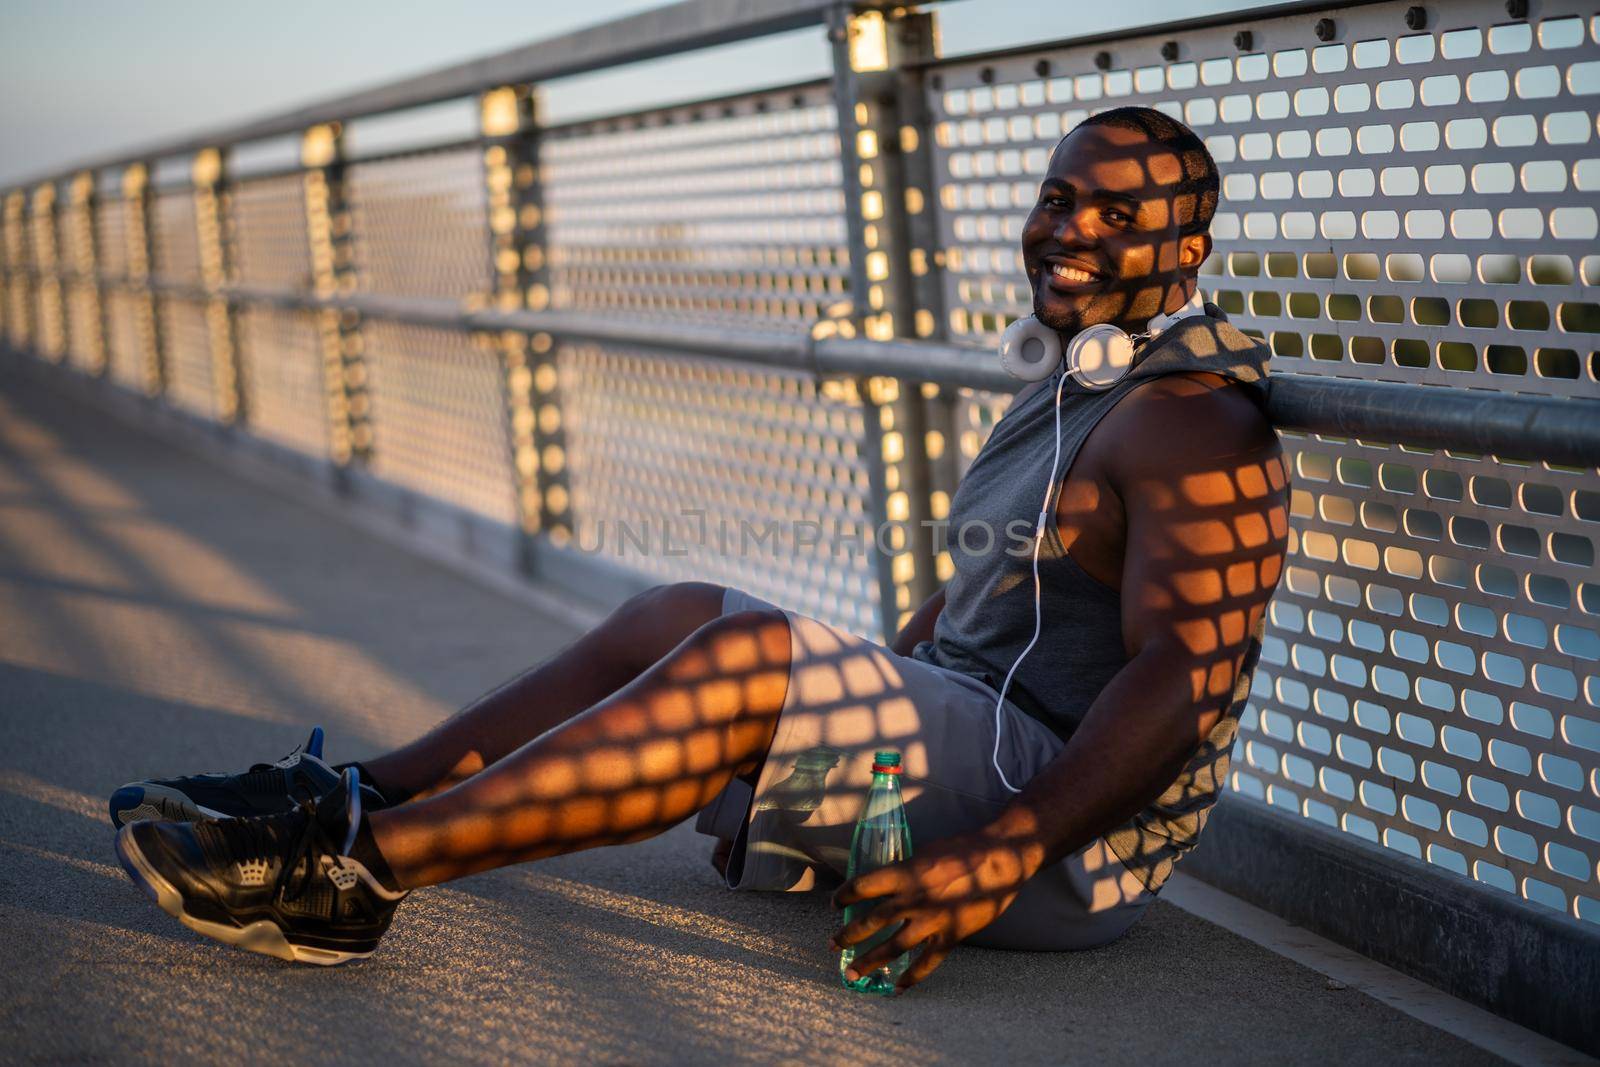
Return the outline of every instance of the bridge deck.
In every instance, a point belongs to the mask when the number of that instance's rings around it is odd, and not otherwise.
[[[833,919],[821,895],[736,895],[717,889],[702,840],[684,826],[645,844],[495,872],[415,895],[372,960],[334,970],[295,967],[206,942],[155,910],[116,867],[103,797],[132,776],[236,767],[289,750],[315,722],[326,725],[334,758],[359,758],[417,733],[458,705],[574,638],[571,626],[366,534],[322,511],[235,478],[41,384],[0,377],[0,926],[9,959],[0,979],[0,1027],[8,1057],[67,1061],[278,1060],[497,1061],[520,1059],[628,1062],[831,1060],[1192,1062],[1196,1054],[1239,1062],[1483,1062],[1484,1051],[1162,901],[1121,943],[1084,955],[1029,955],[964,949],[924,988],[893,1003],[857,997],[836,988],[825,940]]]

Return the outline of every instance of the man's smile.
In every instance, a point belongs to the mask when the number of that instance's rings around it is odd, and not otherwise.
[[[1045,259],[1044,265],[1047,269],[1043,277],[1051,289],[1066,293],[1079,293],[1102,288],[1108,276],[1099,268],[1077,258],[1051,258]]]

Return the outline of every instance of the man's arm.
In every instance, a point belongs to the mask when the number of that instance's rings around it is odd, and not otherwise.
[[[1250,638],[1282,574],[1287,538],[1287,473],[1275,433],[1242,393],[1177,375],[1148,386],[1117,429],[1116,439],[1156,445],[1122,450],[1110,476],[1128,518],[1121,593],[1124,644],[1130,659],[1093,702],[1067,747],[1029,784],[991,829],[993,836],[1023,843],[1038,854],[1034,869],[1064,858],[1147,807],[1171,784],[1227,710]]]
[[[937,619],[943,608],[945,601],[945,589],[942,585],[915,613],[896,637],[889,648],[898,655],[909,656],[917,644],[932,637]]]
[[[1107,478],[1123,502],[1127,528],[1121,596],[1124,643],[1130,659],[1091,705],[1070,741],[987,828],[922,847],[916,859],[855,878],[835,895],[837,905],[887,896],[867,917],[841,930],[836,941],[855,944],[888,923],[905,922],[897,936],[856,962],[863,971],[921,942],[927,947],[901,981],[908,986],[932,971],[955,944],[1001,915],[1029,876],[1121,824],[1148,805],[1172,783],[1228,706],[1249,637],[1279,579],[1287,539],[1287,480],[1277,436],[1246,396],[1212,378],[1172,376],[1143,387],[1106,417],[1104,427],[1120,445]]]

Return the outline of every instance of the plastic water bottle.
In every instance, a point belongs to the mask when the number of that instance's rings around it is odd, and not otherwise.
[[[873,776],[864,811],[854,829],[847,873],[851,877],[911,858],[911,840],[900,789],[901,755],[894,751],[877,751],[872,768]],[[857,955],[866,953],[893,936],[903,924],[893,924],[860,944],[843,950],[840,959],[840,977],[846,987],[861,992],[880,995],[893,995],[896,982],[910,963],[913,954],[905,953],[886,965],[852,982],[844,973]],[[844,922],[848,923],[870,912],[876,902],[869,900],[847,907]]]

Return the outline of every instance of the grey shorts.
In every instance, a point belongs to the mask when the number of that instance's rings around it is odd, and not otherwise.
[[[743,890],[804,890],[837,882],[845,876],[851,835],[867,795],[874,751],[891,748],[902,753],[902,787],[913,846],[979,828],[995,818],[1011,797],[993,766],[997,693],[971,676],[916,660],[798,613],[784,610],[791,630],[791,666],[788,689],[771,750],[754,786],[737,778],[701,813],[696,829],[735,842],[727,871],[728,887]],[[1082,949],[1104,944],[1126,931],[1154,898],[1101,839],[1033,877],[1002,916],[968,942],[989,947],[1040,950]],[[1001,708],[1002,737],[998,758],[1008,780],[1018,788],[1052,760],[1064,744],[1049,728],[1007,702]],[[728,589],[722,613],[777,607],[741,590]]]

